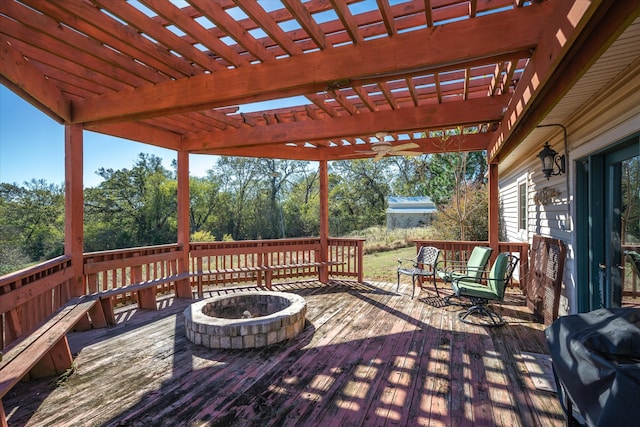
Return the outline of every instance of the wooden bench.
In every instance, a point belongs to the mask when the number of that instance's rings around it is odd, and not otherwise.
[[[115,325],[116,321],[114,309],[114,296],[130,292],[136,292],[138,305],[142,309],[157,310],[156,291],[156,286],[166,283],[181,281],[190,277],[190,273],[181,273],[174,275],[132,284],[125,286],[111,289],[93,294],[91,295],[99,300],[107,324]]]
[[[33,332],[18,340],[4,349],[0,363],[0,399],[10,391],[13,386],[25,377],[38,378],[62,374],[71,369],[73,360],[66,336],[66,334],[91,311],[97,301],[95,297],[78,297],[69,301],[52,315]],[[0,400],[0,426],[7,426],[7,421],[2,404]]]

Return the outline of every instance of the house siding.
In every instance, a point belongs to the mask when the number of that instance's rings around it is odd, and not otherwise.
[[[567,246],[567,253],[560,302],[559,315],[577,313],[577,298],[575,262],[575,240],[573,219],[576,215],[575,206],[575,161],[615,143],[628,136],[640,131],[640,75],[636,75],[624,84],[619,86],[615,92],[610,92],[603,98],[596,97],[590,105],[582,109],[571,119],[566,122],[568,137],[568,153],[563,146],[562,132],[558,132],[550,141],[550,145],[559,153],[567,155],[568,174],[553,176],[548,180],[542,174],[536,152],[532,152],[527,159],[522,158],[517,167],[500,174],[499,181],[499,190],[503,224],[501,228],[507,241],[532,241],[533,235],[540,235],[563,240]],[[528,181],[528,208],[527,229],[525,235],[518,230],[517,201],[517,184],[524,176]],[[555,190],[557,194],[549,198],[546,204],[536,203],[536,195],[541,195],[545,189]],[[538,145],[541,149],[545,141],[540,140]]]

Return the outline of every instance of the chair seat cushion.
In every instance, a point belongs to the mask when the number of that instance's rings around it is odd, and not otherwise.
[[[466,296],[489,299],[496,299],[495,291],[494,293],[490,287],[475,282],[467,281],[454,281],[452,284],[453,292],[458,296]]]

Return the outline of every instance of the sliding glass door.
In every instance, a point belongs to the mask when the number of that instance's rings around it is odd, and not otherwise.
[[[577,161],[576,202],[576,222],[578,307],[580,311],[588,311],[603,307],[619,307],[625,305],[640,305],[640,140],[637,134],[613,145],[606,150]]]

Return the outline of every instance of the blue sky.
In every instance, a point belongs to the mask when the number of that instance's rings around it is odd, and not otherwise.
[[[0,84],[0,182],[22,185],[32,179],[43,179],[50,183],[60,185],[64,183],[64,127]],[[176,152],[144,144],[84,131],[84,187],[94,187],[100,183],[101,179],[95,172],[101,167],[116,169],[131,168],[135,162],[139,153],[153,154],[163,158],[163,165],[170,170],[171,161],[176,158]],[[203,155],[190,155],[190,175],[195,176],[203,176],[213,165],[216,157]]]

